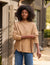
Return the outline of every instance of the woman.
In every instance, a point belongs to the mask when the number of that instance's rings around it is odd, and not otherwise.
[[[34,12],[31,6],[27,5],[21,5],[17,10],[15,14],[15,15],[18,19],[19,21],[14,23],[14,26],[13,37],[16,41],[15,46],[14,44],[14,49],[15,53],[14,51],[15,57],[15,65],[23,65],[23,57],[24,55],[25,65],[33,65],[33,45],[35,42],[37,49],[37,55],[39,59],[41,56],[41,54],[39,48],[39,43],[38,36],[38,32],[37,28],[35,24],[32,20],[33,18],[34,20],[35,14],[34,16]]]

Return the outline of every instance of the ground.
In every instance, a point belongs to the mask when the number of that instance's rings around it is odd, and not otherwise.
[[[45,46],[44,51],[41,51],[41,55],[42,55],[40,59],[38,59],[36,53],[34,55],[36,56],[33,57],[33,61],[34,65],[50,65],[50,47],[46,47]]]

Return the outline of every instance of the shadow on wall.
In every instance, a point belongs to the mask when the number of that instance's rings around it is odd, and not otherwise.
[[[13,41],[15,41],[11,38],[9,39],[7,39],[3,42],[2,47],[2,58],[3,62],[2,60],[3,65],[5,63],[7,63],[7,65],[8,65],[8,63],[12,62],[13,50]]]
[[[24,3],[26,4],[30,4],[35,0],[25,0],[21,3],[25,4]],[[18,2],[20,1],[18,0],[12,0]]]

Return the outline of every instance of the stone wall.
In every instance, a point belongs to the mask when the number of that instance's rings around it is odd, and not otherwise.
[[[6,65],[4,64],[8,65],[8,5],[6,5],[2,7],[2,65]]]
[[[44,38],[44,44],[42,45],[46,46],[50,46],[50,38]]]

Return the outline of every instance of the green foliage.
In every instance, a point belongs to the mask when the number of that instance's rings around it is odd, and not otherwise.
[[[1,63],[2,61],[2,57],[0,55],[0,65],[3,63]]]
[[[48,4],[50,1],[47,1],[47,5]]]
[[[49,29],[45,29],[44,32],[44,37],[46,38],[50,38],[50,30]]]
[[[49,23],[50,23],[50,6],[48,6],[48,8],[46,10],[46,22]]]

